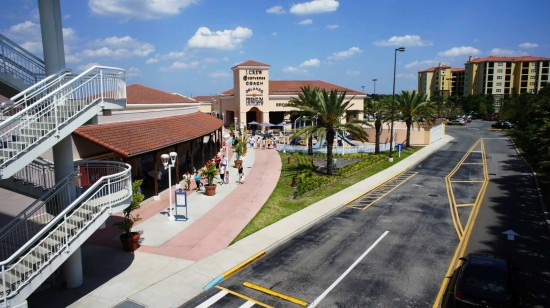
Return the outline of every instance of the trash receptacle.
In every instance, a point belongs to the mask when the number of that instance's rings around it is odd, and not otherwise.
[[[335,169],[337,164],[337,160],[338,159],[334,158],[332,160],[332,168]]]

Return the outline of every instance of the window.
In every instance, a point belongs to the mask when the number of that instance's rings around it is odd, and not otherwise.
[[[534,89],[529,89],[529,93],[534,93]]]
[[[496,85],[497,86],[499,87],[502,86],[502,82],[497,82]]]
[[[502,67],[503,65],[502,61],[501,63],[500,61],[497,65],[497,66]]]
[[[536,69],[531,69],[531,73],[536,73]]]
[[[497,76],[497,78],[495,79],[501,80],[502,78],[502,76]]]
[[[503,69],[499,69],[498,68],[497,73],[502,74],[503,73]]]
[[[502,91],[502,89],[496,89],[496,93],[501,93]]]
[[[534,80],[535,78],[536,80],[536,76],[530,76],[530,79]]]
[[[530,85],[533,86],[535,85],[535,82],[530,82]]]

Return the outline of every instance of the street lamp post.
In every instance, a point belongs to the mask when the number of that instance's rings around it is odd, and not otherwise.
[[[404,52],[405,48],[404,47],[394,48],[394,62],[393,83],[392,101],[391,108],[391,120],[390,139],[389,160],[389,162],[393,162],[393,144],[394,140],[393,136],[394,132],[394,120],[395,98],[395,89],[396,67],[396,56],[398,51],[400,52]]]
[[[376,83],[377,79],[375,78],[376,79],[372,79],[373,83],[373,99],[376,94]]]
[[[168,170],[169,180],[169,219],[171,220],[175,220],[175,213],[174,208],[172,202],[172,192],[171,187],[172,189],[171,180],[171,168],[175,166],[176,159],[177,157],[177,153],[175,152],[171,152],[168,154],[162,154],[161,156],[162,162],[165,168],[165,170]]]
[[[286,153],[286,121],[283,121],[283,138],[284,142],[283,149],[283,153]]]

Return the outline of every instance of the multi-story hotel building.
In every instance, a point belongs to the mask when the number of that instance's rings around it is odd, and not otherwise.
[[[455,95],[470,95],[483,94],[495,96],[495,102],[505,95],[528,93],[536,93],[540,90],[544,83],[549,82],[549,68],[550,58],[529,56],[511,57],[500,57],[491,56],[483,58],[477,58],[469,57],[464,69],[441,65],[418,72],[418,93],[425,93],[434,100],[436,96]]]
[[[440,64],[436,67],[429,68],[418,72],[418,90],[419,94],[425,93],[428,99],[435,100],[442,99],[444,100],[451,95],[458,96],[464,95],[464,76],[465,69],[461,68],[454,68]]]

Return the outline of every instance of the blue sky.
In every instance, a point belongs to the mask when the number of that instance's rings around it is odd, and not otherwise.
[[[441,63],[462,68],[470,55],[476,57],[530,55],[550,58],[550,17],[550,0],[463,0],[459,1],[405,0],[309,0],[155,0],[60,0],[67,67],[78,73],[95,64],[119,67],[127,70],[127,83],[143,85],[188,96],[217,94],[233,87],[231,67],[247,60],[254,60],[271,65],[270,76],[272,80],[321,80],[360,91],[373,92],[373,79],[377,78],[376,93],[392,94],[394,49],[403,46],[407,50],[397,55],[396,91],[417,89],[417,72]],[[2,0],[3,17],[0,21],[0,32],[40,57],[42,53],[38,12],[38,0]]]

